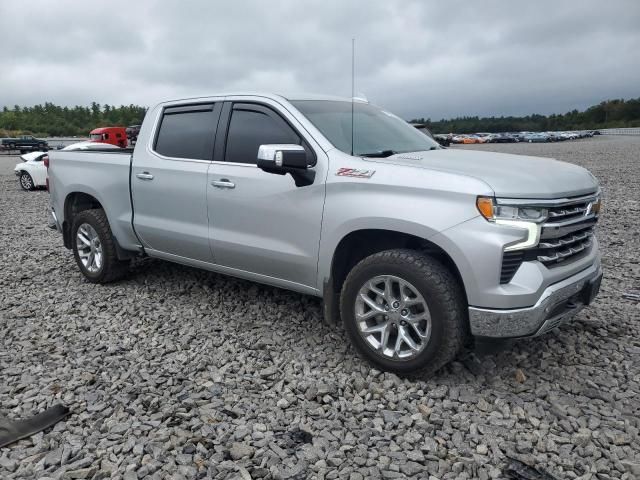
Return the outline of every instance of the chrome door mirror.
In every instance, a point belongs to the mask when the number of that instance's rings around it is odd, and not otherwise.
[[[281,175],[290,174],[293,178],[296,186],[300,187],[313,184],[315,177],[315,171],[309,168],[309,162],[307,152],[303,146],[295,144],[266,144],[260,146],[258,150],[257,162],[257,166],[265,172]]]
[[[287,173],[289,169],[304,170],[308,169],[307,158],[307,154],[303,146],[295,144],[268,144],[259,146],[257,162],[258,167],[264,170],[281,170]]]

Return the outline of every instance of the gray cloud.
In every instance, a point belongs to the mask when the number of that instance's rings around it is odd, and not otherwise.
[[[87,2],[64,0],[18,0],[0,2],[0,50],[3,62],[0,78],[0,105],[26,105],[48,101],[67,105],[99,103],[149,105],[165,99],[238,90],[350,94],[350,39],[356,36],[357,90],[366,94],[369,99],[405,117],[425,116],[435,119],[460,115],[489,115],[563,112],[583,108],[603,99],[640,96],[640,2],[623,1],[521,2],[427,2],[416,0],[320,1],[249,1],[166,0]]]

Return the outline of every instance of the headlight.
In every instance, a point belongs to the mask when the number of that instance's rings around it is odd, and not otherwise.
[[[597,216],[600,214],[602,206],[602,198],[600,194],[599,194],[596,199],[592,202],[591,203],[588,208],[589,211]]]
[[[492,197],[478,197],[476,203],[478,210],[486,220],[494,222],[500,220],[540,223],[544,222],[548,217],[548,212],[546,208],[502,205],[498,205]]]
[[[548,217],[548,213],[547,208],[526,206],[520,206],[498,205],[493,197],[478,197],[476,203],[477,208],[483,217],[488,221],[501,225],[522,229],[527,231],[526,237],[522,240],[504,247],[504,251],[515,251],[530,248],[536,246],[539,242],[541,230],[541,223],[545,221]]]

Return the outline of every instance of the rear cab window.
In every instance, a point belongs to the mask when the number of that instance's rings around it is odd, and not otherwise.
[[[220,103],[206,103],[166,107],[163,111],[156,134],[154,145],[154,151],[162,156],[181,159],[206,160],[212,160],[215,136],[220,109]]]

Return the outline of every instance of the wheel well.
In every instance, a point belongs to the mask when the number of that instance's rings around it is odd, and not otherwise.
[[[355,265],[363,259],[373,254],[386,250],[402,248],[422,251],[440,260],[455,276],[466,296],[464,285],[459,271],[455,263],[445,251],[434,243],[414,235],[399,232],[377,229],[353,231],[343,238],[338,245],[334,253],[331,269],[331,281],[334,292],[339,293],[348,274]]]
[[[73,223],[73,218],[79,213],[85,210],[102,208],[102,206],[96,198],[88,194],[81,192],[75,192],[68,195],[65,201],[64,210],[64,219],[62,227],[63,231],[63,239],[65,247],[71,248],[71,240],[70,236],[71,232],[71,227]]]

